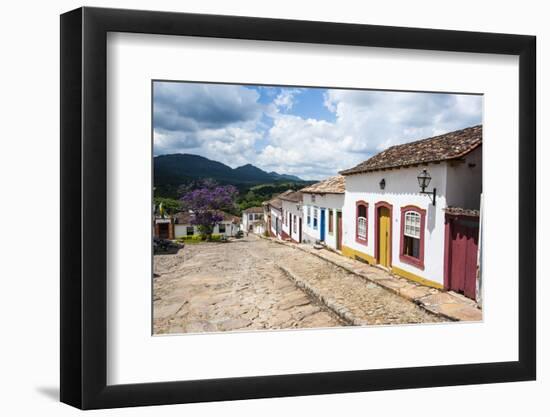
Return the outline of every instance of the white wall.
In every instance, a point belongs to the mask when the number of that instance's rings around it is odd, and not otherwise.
[[[242,213],[242,228],[244,232],[248,231],[249,226],[253,224],[253,229],[256,234],[257,227],[255,225],[259,223],[263,222],[264,214],[262,213]],[[254,218],[252,220],[248,217],[251,216]]]
[[[279,237],[280,237],[280,233],[282,229],[282,219],[281,212],[278,210],[271,207],[270,206],[271,224],[271,232]],[[276,227],[278,221],[279,227],[279,231],[276,230]]]
[[[236,225],[229,221],[224,222],[220,222],[226,226],[224,233],[220,233],[218,224],[214,226],[213,234],[222,234],[228,237],[235,235],[239,229],[238,225]],[[175,227],[175,236],[176,238],[188,236],[187,231],[187,227],[192,225],[188,225],[176,224]],[[194,235],[199,233],[197,226],[193,226],[194,228]]]
[[[282,229],[286,233],[295,241],[298,242],[300,238],[299,233],[299,220],[302,216],[302,211],[297,208],[297,204],[301,203],[292,202],[283,200],[283,205],[282,203],[284,221]],[[296,227],[292,223],[296,216]],[[289,213],[291,214],[291,218],[289,220]],[[292,233],[289,232],[292,230]]]
[[[479,210],[480,206],[480,196],[482,192],[482,147],[479,147],[464,157],[465,162],[457,165],[448,164],[447,177],[447,193],[446,191],[447,204],[450,206]]]
[[[0,385],[5,394],[0,410],[5,415],[32,415],[81,416],[82,412],[58,402],[59,372],[59,149],[58,145],[59,106],[55,104],[59,98],[59,14],[82,5],[82,1],[31,2],[7,2],[4,7],[5,18],[1,29],[6,61],[18,64],[1,66],[2,78],[12,80],[4,86],[3,102],[10,121],[4,125],[6,138],[20,138],[22,126],[29,126],[28,97],[20,88],[38,75],[41,81],[33,83],[33,104],[42,111],[32,113],[33,125],[40,126],[43,135],[25,135],[26,159],[32,170],[20,170],[20,159],[11,157],[21,151],[22,140],[5,140],[0,168],[2,178],[9,178],[14,171],[20,174],[17,181],[4,181],[4,192],[14,201],[26,201],[30,188],[41,203],[42,216],[51,220],[43,224],[43,235],[49,236],[48,243],[32,254],[34,261],[29,263],[29,253],[19,249],[28,245],[28,236],[33,234],[32,226],[15,222],[6,222],[2,248],[5,277],[29,277],[4,280],[6,294],[26,294],[25,304],[33,308],[21,308],[21,296],[6,297],[0,307],[3,318],[17,313],[17,320],[3,320],[4,334],[9,335],[2,346],[2,368],[4,377]],[[538,102],[539,106],[538,195],[539,214],[550,205],[550,193],[543,192],[543,186],[550,181],[550,164],[541,163],[550,155],[550,143],[540,139],[550,136],[550,121],[542,116],[541,108],[550,108],[550,82],[540,82],[550,69],[550,34],[545,3],[533,0],[506,3],[491,1],[464,0],[449,13],[449,6],[437,0],[426,1],[360,2],[349,0],[330,2],[283,0],[275,2],[205,0],[195,1],[158,0],[154,3],[142,0],[88,0],[86,4],[93,6],[151,9],[198,13],[229,14],[372,24],[510,33],[536,34],[538,46]],[[314,413],[320,417],[346,414],[359,415],[366,410],[372,414],[386,414],[390,403],[394,415],[432,417],[444,410],[447,417],[463,417],[463,403],[475,404],[475,415],[542,415],[547,407],[547,394],[550,389],[550,360],[538,360],[538,381],[450,387],[209,403],[94,411],[93,416],[179,416],[183,413],[196,416],[275,416]],[[547,216],[539,216],[539,266],[549,244],[550,222]],[[538,317],[550,317],[550,303],[543,303],[541,295],[550,292],[550,280],[540,279],[539,284]],[[550,347],[550,327],[538,320],[538,352],[546,352]],[[33,217],[35,206],[22,204],[18,209],[23,217]],[[10,218],[12,205],[3,204],[2,218]],[[27,29],[22,31],[19,16],[24,16]],[[40,349],[36,349],[36,340],[41,340]],[[493,17],[498,6],[498,20]]]
[[[344,194],[315,194],[315,202],[313,202],[312,195],[313,194],[305,193],[303,195],[303,209],[302,207],[303,223],[304,239],[306,239],[312,243],[321,238],[321,209],[325,209],[325,243],[332,248],[336,248],[336,221],[337,223],[336,213],[334,213],[333,220],[333,233],[329,235],[329,210],[342,210],[344,203]],[[313,208],[318,207],[318,229],[313,229]],[[311,217],[312,219],[310,227],[307,223],[307,206],[311,207]]]
[[[191,225],[187,225],[177,224],[176,223],[174,232],[176,238],[188,236],[187,231],[187,226],[191,227]],[[198,234],[198,230],[197,226],[193,226],[194,228],[194,234]]]
[[[417,178],[418,173],[423,169],[418,167],[346,176],[346,194],[343,212],[344,233],[343,240],[343,245],[375,257],[375,203],[382,201],[387,202],[393,206],[391,226],[392,238],[392,265],[443,285],[444,239],[444,213],[442,209],[447,205],[444,197],[446,181],[446,164],[436,164],[426,167],[432,178],[428,190],[432,190],[434,186],[437,191],[436,206],[433,206],[429,197],[418,193],[419,189]],[[424,239],[424,271],[413,265],[401,262],[399,258],[401,225],[401,206],[414,205],[426,210],[426,223]],[[359,199],[368,202],[367,239],[367,245],[356,242],[355,237],[355,229],[356,203]],[[384,190],[380,190],[379,183],[384,177],[386,185]]]

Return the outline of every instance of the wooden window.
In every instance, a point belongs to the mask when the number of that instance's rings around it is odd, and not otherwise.
[[[254,215],[253,214],[249,214],[248,217],[251,222],[254,218]]]
[[[424,270],[424,239],[425,217],[426,211],[415,206],[406,206],[401,209],[401,229],[400,252],[400,261],[410,264]]]
[[[219,233],[225,233],[226,229],[226,225],[224,223],[220,223],[218,226],[218,229]]]
[[[311,206],[307,206],[307,222],[308,226],[311,226]]]
[[[356,241],[363,244],[367,244],[368,234],[368,203],[359,200],[356,204]]]
[[[296,233],[298,233],[297,228],[297,217],[299,216],[294,216],[293,219],[293,231]]]
[[[331,234],[333,234],[334,228],[334,224],[333,226],[334,220],[334,215],[333,210],[329,209],[328,212],[328,232]]]
[[[186,229],[186,234],[187,236],[191,236],[194,235],[194,226],[187,226]]]

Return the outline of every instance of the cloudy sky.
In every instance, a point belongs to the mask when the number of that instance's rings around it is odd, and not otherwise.
[[[335,174],[340,170],[349,168],[392,145],[413,141],[481,123],[482,117],[482,97],[473,95],[420,93],[312,88],[275,87],[173,82],[154,82],[153,113],[154,154],[186,153],[200,155],[235,167],[250,163],[264,170],[297,175],[305,179],[321,179]]]

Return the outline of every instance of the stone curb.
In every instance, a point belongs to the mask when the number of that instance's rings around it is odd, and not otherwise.
[[[344,306],[331,299],[329,299],[323,295],[314,287],[313,287],[306,282],[302,280],[286,268],[276,264],[277,267],[284,273],[300,288],[324,305],[343,321],[348,325],[357,326],[363,326],[369,324],[358,319]]]
[[[321,259],[347,271],[348,272],[368,281],[405,299],[414,303],[432,315],[444,318],[451,321],[463,321],[458,317],[448,314],[442,312],[434,309],[432,305],[426,305],[422,299],[431,296],[429,295],[423,296],[418,298],[410,297],[400,292],[400,290],[383,284],[383,283],[368,277],[368,275],[353,270],[345,265],[323,256],[319,253],[301,247],[295,244],[282,241],[270,237],[260,236],[262,238],[285,246],[294,248],[313,255]],[[380,270],[392,276],[394,275],[388,272],[381,269]],[[415,285],[418,287],[423,287],[425,286]],[[319,298],[319,295],[313,294],[314,295]],[[440,293],[443,291],[436,290]]]

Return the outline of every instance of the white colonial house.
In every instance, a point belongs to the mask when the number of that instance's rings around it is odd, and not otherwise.
[[[283,240],[291,240],[298,243],[302,242],[302,193],[299,191],[294,191],[290,190],[279,195],[279,198],[282,202],[282,227],[281,236]]]
[[[343,232],[342,209],[344,205],[345,178],[340,175],[322,181],[302,189],[303,199],[302,214],[304,219],[303,228],[303,241],[307,243],[315,243],[320,242],[333,249],[341,250]]]
[[[199,234],[198,226],[192,224],[192,218],[193,214],[189,212],[179,212],[174,217],[174,237],[177,238],[191,236]],[[213,235],[223,235],[226,237],[230,237],[235,236],[240,229],[240,218],[224,212],[223,215],[224,219],[215,225],[213,231]]]
[[[264,217],[266,220],[266,225],[268,233],[272,237],[282,238],[282,200],[277,196],[268,201],[267,201],[262,204],[264,208]]]
[[[405,278],[435,287],[454,290],[475,299],[478,295],[477,287],[477,260],[479,232],[480,198],[482,191],[482,126],[474,126],[469,128],[418,141],[391,147],[354,167],[341,172],[345,177],[345,197],[343,209],[344,227],[342,251],[344,255],[384,267]],[[310,204],[320,208],[318,199]]]
[[[251,232],[259,234],[263,234],[265,230],[264,213],[263,207],[251,207],[243,211],[242,216],[241,227],[244,232]]]

